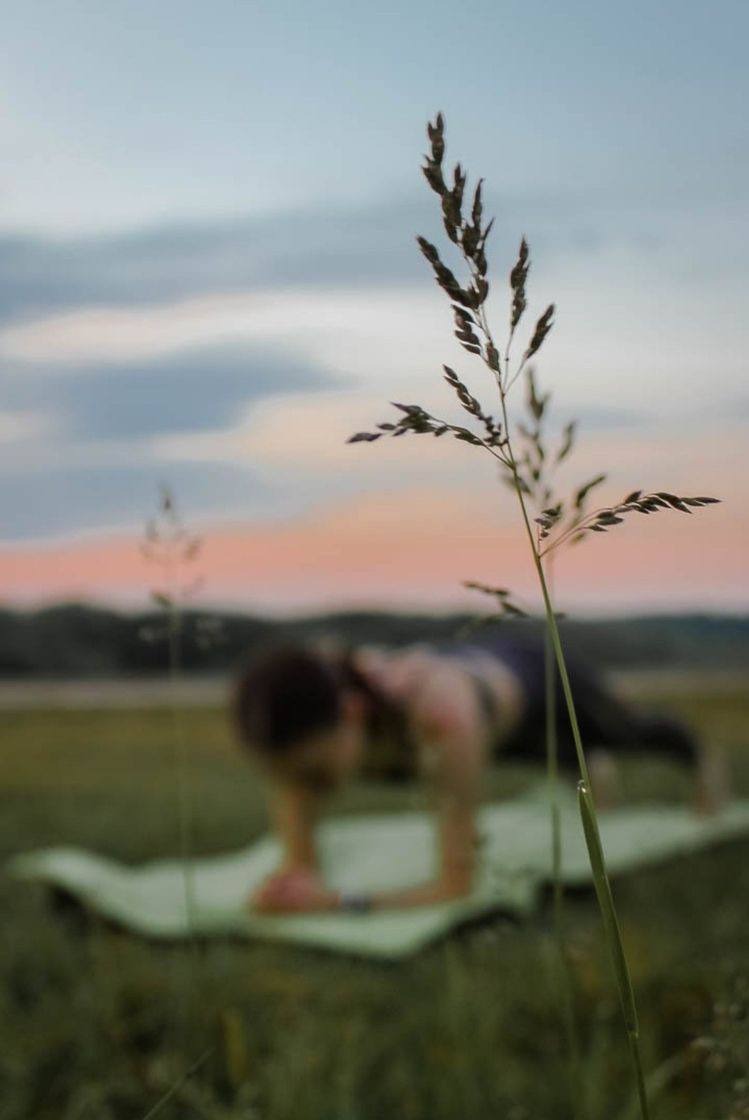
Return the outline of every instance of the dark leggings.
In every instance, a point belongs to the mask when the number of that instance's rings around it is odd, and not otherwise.
[[[605,749],[614,754],[644,753],[664,756],[687,765],[694,764],[698,747],[689,731],[677,721],[667,718],[655,718],[642,714],[614,695],[594,670],[584,662],[574,657],[567,657],[568,671],[583,745],[586,750]],[[525,696],[525,711],[518,726],[508,739],[497,743],[497,758],[543,761],[546,755],[545,728],[546,716],[544,647],[542,640],[520,643],[498,640],[484,647],[501,659],[519,677]],[[559,764],[564,769],[577,770],[577,760],[567,708],[560,679],[555,668],[555,698]]]

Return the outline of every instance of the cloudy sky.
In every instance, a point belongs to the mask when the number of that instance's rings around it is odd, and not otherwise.
[[[538,365],[539,378],[553,391],[557,423],[579,416],[582,437],[565,479],[571,484],[608,469],[606,501],[636,487],[719,494],[725,503],[696,515],[644,518],[573,552],[559,564],[560,596],[578,610],[746,609],[747,481],[749,215],[745,53],[749,20],[746,4],[489,2],[384,4],[166,0],[151,5],[132,0],[3,0],[0,197],[0,466],[2,473],[0,584],[5,601],[35,603],[61,598],[138,603],[154,580],[136,546],[163,483],[173,488],[184,517],[205,539],[199,564],[208,601],[273,611],[368,604],[442,608],[466,602],[462,578],[499,582],[532,594],[516,513],[489,462],[461,444],[415,439],[346,446],[348,434],[390,416],[389,400],[419,401],[441,415],[455,415],[440,363],[450,361],[488,404],[492,387],[452,339],[449,312],[413,242],[415,232],[441,237],[435,202],[419,173],[426,118],[442,108],[448,121],[448,155],[486,178],[488,207],[497,217],[489,258],[495,279],[491,310],[501,335],[506,321],[505,278],[522,233],[532,248],[531,311],[558,303],[557,324]]]

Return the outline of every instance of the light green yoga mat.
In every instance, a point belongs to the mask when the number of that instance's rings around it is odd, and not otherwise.
[[[465,899],[435,906],[365,915],[330,914],[269,917],[251,914],[243,904],[249,893],[279,862],[279,847],[273,838],[264,838],[244,850],[216,857],[195,859],[189,866],[193,897],[192,916],[194,932],[205,937],[229,935],[288,941],[345,952],[393,959],[412,953],[467,920],[498,910],[517,915],[532,913],[550,876],[549,805],[538,789],[516,800],[485,807],[478,815],[482,840],[480,868],[472,894]],[[183,938],[189,933],[185,899],[185,874],[178,860],[161,860],[134,868],[73,848],[53,848],[18,856],[8,865],[11,875],[60,887],[100,914],[138,933],[157,938]],[[320,853],[327,880],[341,890],[358,893],[415,885],[429,878],[434,870],[434,836],[429,818],[421,812],[331,819],[320,829]],[[629,806],[602,815],[601,831],[611,875],[698,850],[719,841],[749,835],[749,801],[732,803],[716,816],[701,819],[685,807],[670,805]],[[566,883],[581,886],[591,881],[588,859],[573,793],[566,789],[562,800],[563,870]]]

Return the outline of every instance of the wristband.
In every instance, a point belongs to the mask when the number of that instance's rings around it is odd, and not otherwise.
[[[339,897],[339,909],[345,912],[353,914],[365,914],[370,912],[373,907],[373,899],[371,895],[361,894],[352,894],[340,892]]]

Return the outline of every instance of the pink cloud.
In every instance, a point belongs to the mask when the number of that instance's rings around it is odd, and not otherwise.
[[[421,488],[397,493],[364,495],[292,522],[206,527],[199,568],[205,579],[205,602],[234,603],[262,612],[372,605],[446,609],[458,606],[486,607],[480,596],[462,590],[462,579],[476,579],[509,586],[533,605],[536,597],[525,544],[516,518],[506,516],[507,506],[487,508],[486,495]],[[725,505],[689,517],[675,513],[633,518],[632,523],[569,551],[557,563],[558,598],[564,606],[599,611],[630,609],[746,609],[748,602],[744,555],[748,524]],[[64,599],[143,603],[157,575],[141,557],[136,536],[113,535],[34,546],[13,546],[0,550],[0,578],[6,602],[27,603]]]

